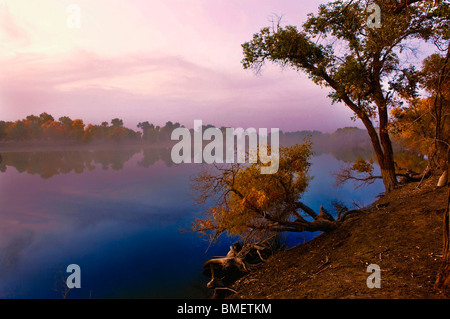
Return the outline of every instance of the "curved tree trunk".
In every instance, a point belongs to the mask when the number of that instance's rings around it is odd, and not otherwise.
[[[391,192],[397,186],[398,182],[396,176],[395,169],[394,156],[392,144],[389,134],[388,127],[389,123],[387,102],[386,98],[383,94],[381,87],[380,71],[381,67],[378,57],[374,62],[374,78],[377,80],[374,85],[375,92],[374,97],[375,102],[378,108],[379,130],[379,139],[382,151],[382,157],[379,161],[379,163],[386,192],[387,193]]]
[[[381,172],[384,186],[385,186],[385,190],[386,194],[394,190],[396,186],[398,183],[397,178],[395,172],[392,168],[388,168],[385,167],[381,168]]]
[[[388,132],[380,132],[380,138],[383,148],[383,160],[381,165],[380,163],[380,167],[384,185],[385,185],[386,193],[390,192],[395,188],[398,183],[397,177],[396,176],[392,144]]]
[[[389,136],[388,127],[388,118],[387,101],[383,94],[381,87],[381,81],[379,75],[382,66],[378,56],[374,58],[374,69],[373,76],[374,80],[370,84],[374,92],[373,99],[378,108],[379,128],[379,134],[378,134],[368,113],[357,105],[347,94],[343,93],[340,97],[342,100],[356,115],[360,119],[367,130],[376,156],[381,169],[382,177],[386,193],[392,192],[398,183],[395,172],[395,167],[393,153],[392,143]],[[342,90],[338,82],[328,75],[326,71],[322,69],[321,75],[326,82],[334,89],[338,92]]]
[[[393,153],[392,143],[389,136],[387,129],[380,128],[379,136],[375,129],[371,120],[365,116],[361,117],[362,121],[368,132],[375,153],[377,157],[377,161],[380,167],[383,183],[385,187],[385,192],[388,193],[394,190],[398,183],[396,175],[395,168]]]

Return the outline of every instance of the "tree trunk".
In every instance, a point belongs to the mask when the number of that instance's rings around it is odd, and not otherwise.
[[[388,118],[387,103],[381,88],[380,71],[382,66],[378,56],[376,60],[377,68],[376,74],[371,84],[375,93],[373,97],[375,103],[378,109],[379,124],[380,128],[379,135],[375,129],[372,121],[367,112],[354,103],[347,94],[343,93],[340,98],[357,116],[363,123],[369,134],[373,148],[380,166],[386,194],[392,191],[398,183],[395,172],[395,167],[393,157],[393,151],[391,142],[388,131]],[[321,75],[326,82],[335,90],[338,92],[343,90],[338,83],[325,72],[327,71],[321,70]]]
[[[394,163],[392,145],[389,137],[386,132],[386,136],[381,135],[379,139],[375,132],[374,138],[371,134],[371,140],[377,159],[381,172],[383,183],[385,187],[385,194],[389,193],[394,190],[398,183],[395,170],[395,165]],[[379,142],[380,138],[382,141],[383,148],[382,149]]]
[[[386,194],[390,192],[395,188],[398,183],[395,171],[395,167],[393,157],[393,150],[392,145],[387,129],[380,129],[380,134],[378,135],[375,129],[371,120],[367,116],[362,116],[361,119],[367,130],[369,134],[374,151],[377,157],[377,160],[380,167],[383,183],[385,187],[385,192]]]
[[[357,116],[363,123],[369,134],[374,151],[381,169],[381,172],[386,194],[392,191],[398,183],[395,172],[395,166],[393,156],[393,149],[388,130],[388,119],[387,102],[383,94],[381,87],[381,81],[379,76],[382,64],[378,57],[376,60],[377,70],[373,76],[374,78],[371,84],[374,91],[373,99],[378,109],[379,127],[380,127],[378,135],[372,121],[367,112],[354,103],[347,94],[342,94],[341,99]],[[341,90],[340,85],[324,71],[321,74],[323,78],[331,87],[337,91]]]
[[[444,214],[444,226],[443,249],[443,262],[439,273],[437,279],[436,283],[437,287],[443,289],[450,290],[450,221],[449,217],[450,211],[450,186],[448,192],[447,205],[446,210]]]
[[[391,192],[397,186],[398,182],[395,171],[395,166],[393,156],[393,151],[391,142],[387,131],[385,134],[381,134],[381,138],[383,147],[384,152],[383,153],[383,158],[380,164],[381,173],[386,192],[387,193]]]
[[[390,139],[388,128],[389,123],[388,114],[387,102],[384,96],[380,86],[381,81],[379,78],[379,71],[377,71],[375,78],[378,79],[377,85],[375,87],[375,94],[374,99],[378,107],[379,129],[379,136],[381,147],[383,151],[383,157],[380,165],[383,181],[385,188],[387,194],[392,191],[398,183],[395,172],[394,155],[393,150],[392,143]]]
[[[447,290],[450,290],[450,184],[447,179],[448,194],[447,197],[447,206],[444,215],[444,222],[443,229],[444,227],[443,242],[443,262],[439,273],[437,278],[436,285],[439,288]],[[449,147],[447,157],[447,163],[450,163],[450,149]],[[447,175],[449,168],[447,164]]]

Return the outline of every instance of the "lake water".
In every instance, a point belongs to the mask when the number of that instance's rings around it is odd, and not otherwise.
[[[11,152],[2,153],[3,160],[0,167],[0,298],[62,298],[65,291],[66,266],[77,263],[81,270],[81,289],[71,289],[66,298],[207,298],[211,292],[205,287],[210,278],[203,274],[201,265],[211,257],[226,254],[231,240],[226,238],[214,245],[205,253],[209,243],[195,234],[181,231],[188,228],[194,218],[200,214],[202,208],[193,204],[188,179],[199,170],[198,164],[170,165],[170,150],[130,149],[124,150],[85,151]],[[320,205],[331,208],[331,201],[338,198],[350,207],[354,201],[362,206],[370,204],[383,189],[381,181],[355,191],[351,184],[336,189],[332,173],[343,164],[328,153],[312,157],[311,175],[315,176],[302,200],[317,211]],[[291,245],[309,240],[314,234],[291,234],[288,241]]]

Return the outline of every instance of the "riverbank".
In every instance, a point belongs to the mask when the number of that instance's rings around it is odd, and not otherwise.
[[[287,298],[326,299],[349,298],[375,298],[398,299],[429,298],[437,299],[449,298],[450,294],[435,289],[434,284],[442,261],[443,215],[445,211],[447,188],[435,190],[437,176],[424,181],[418,190],[416,183],[404,185],[392,193],[377,200],[369,211],[354,216],[345,221],[337,230],[322,234],[310,241],[286,251],[282,251],[271,257],[264,263],[253,268],[251,272],[234,283],[232,287],[237,293],[228,298],[267,298],[274,299]],[[367,288],[367,277],[372,274],[366,271],[369,264],[378,264],[381,269],[381,288]]]

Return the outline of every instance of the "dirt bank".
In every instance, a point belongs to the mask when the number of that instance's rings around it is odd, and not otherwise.
[[[238,292],[228,298],[390,298],[410,299],[415,298],[449,298],[450,294],[435,290],[434,284],[442,259],[442,224],[447,189],[433,190],[438,178],[432,178],[423,182],[419,190],[416,183],[408,184],[381,198],[375,204],[379,207],[347,219],[336,231],[320,235],[311,241],[270,257],[267,262],[257,266],[247,275],[236,282],[232,288]],[[366,281],[369,274],[366,267],[370,264],[378,264],[381,269],[381,288],[368,289]]]

